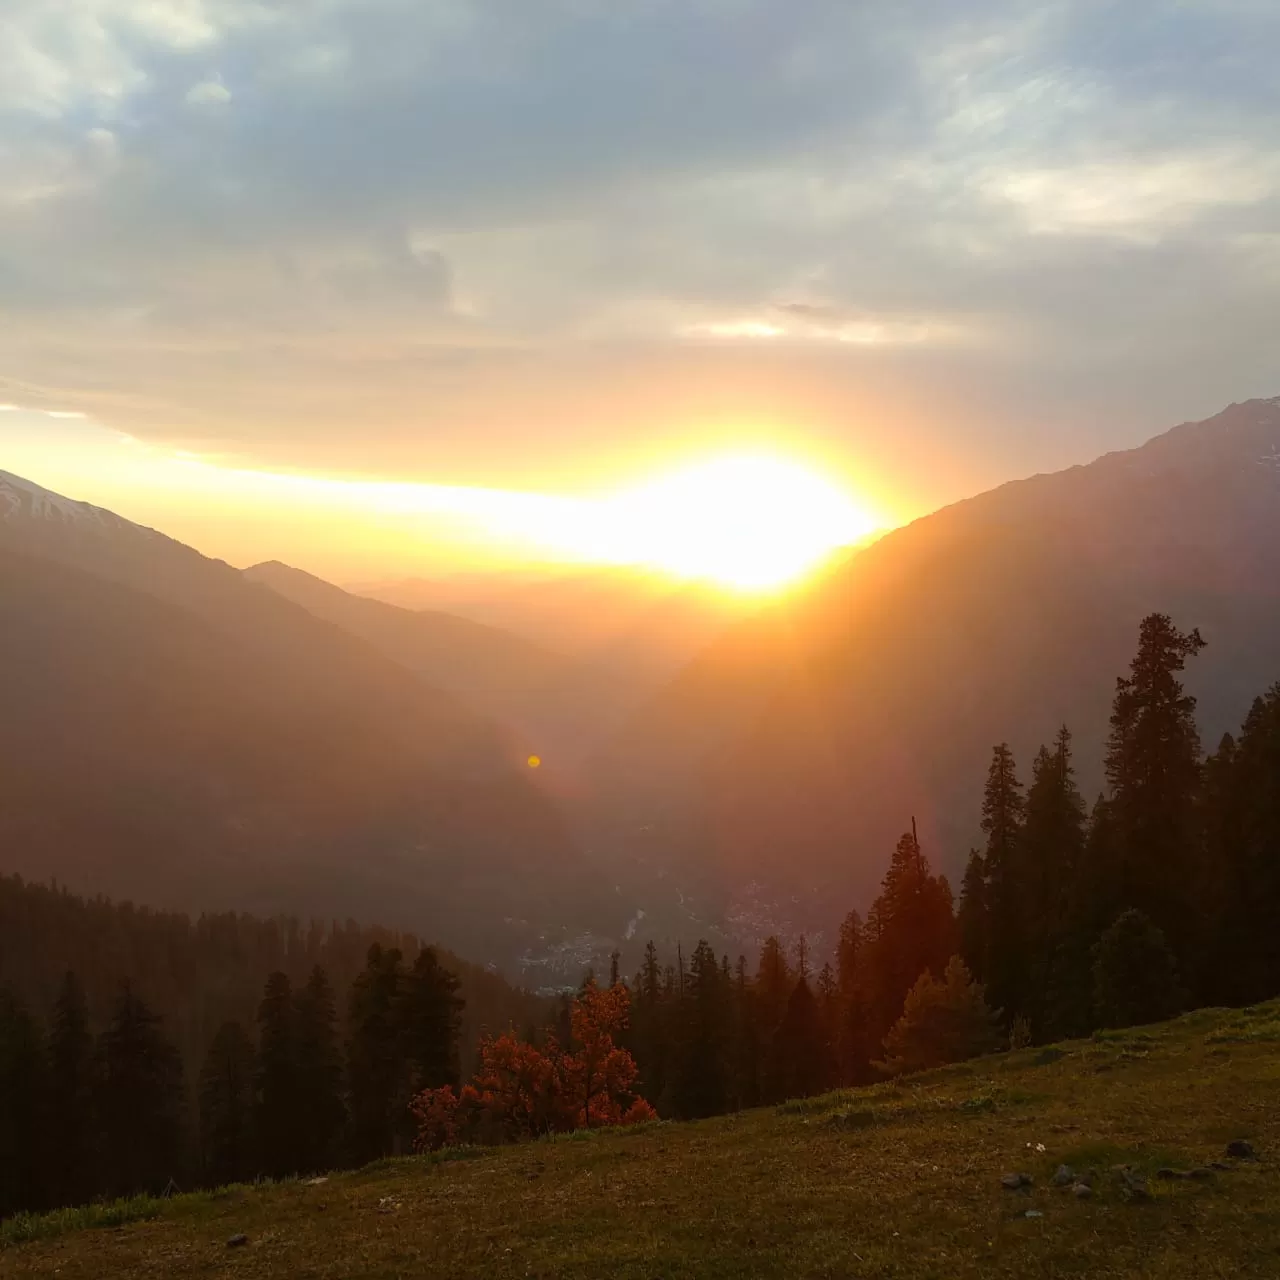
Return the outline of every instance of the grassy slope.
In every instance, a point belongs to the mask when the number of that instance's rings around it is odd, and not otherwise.
[[[1246,1012],[1202,1011],[1169,1024],[1062,1046],[1064,1056],[1032,1050],[982,1060],[904,1081],[696,1124],[651,1126],[634,1132],[390,1162],[312,1186],[295,1184],[229,1190],[136,1207],[159,1216],[122,1226],[74,1229],[47,1219],[25,1224],[48,1237],[14,1244],[15,1222],[0,1253],[0,1276],[127,1277],[663,1277],[1280,1276],[1280,1001]],[[1130,1202],[1110,1170],[1122,1162],[1151,1174],[1162,1165],[1186,1168],[1222,1158],[1228,1140],[1251,1138],[1261,1157],[1199,1181],[1151,1181],[1151,1202]],[[1100,1171],[1095,1197],[1083,1202],[1049,1184],[1059,1162]],[[1019,1169],[1035,1175],[1031,1192],[1002,1191],[1000,1174]],[[248,1246],[230,1250],[224,1242],[236,1231],[249,1234]]]

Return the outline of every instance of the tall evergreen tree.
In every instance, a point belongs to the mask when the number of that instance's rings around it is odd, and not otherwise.
[[[297,1083],[300,1111],[304,1121],[299,1150],[300,1171],[313,1172],[332,1167],[338,1159],[338,1145],[345,1117],[343,1097],[343,1063],[338,1041],[334,996],[325,971],[317,965],[312,971],[304,988],[294,995],[294,1010],[297,1050]]]
[[[987,872],[982,852],[971,848],[962,881],[960,902],[957,914],[957,924],[961,954],[969,971],[978,982],[982,981],[987,969],[987,952],[990,928],[987,901]]]
[[[821,1091],[829,1082],[829,1066],[819,1007],[807,977],[799,976],[792,990],[777,1035],[778,1076],[775,1086],[775,1097],[780,1099],[807,1097]]]
[[[728,1096],[727,1057],[730,1029],[729,992],[712,948],[703,939],[697,945],[690,959],[684,998],[680,1002],[677,1030],[679,1068],[673,1096],[676,1111],[683,1119],[715,1115],[725,1111]]]
[[[1195,914],[1190,893],[1193,877],[1195,801],[1200,777],[1200,744],[1194,717],[1196,699],[1185,692],[1178,675],[1205,644],[1198,630],[1181,633],[1166,614],[1154,613],[1141,623],[1138,650],[1127,677],[1117,678],[1105,764],[1110,790],[1109,802],[1115,831],[1119,900],[1115,908],[1138,908],[1168,937],[1177,955],[1188,956],[1193,943]]]
[[[944,876],[934,876],[914,830],[901,836],[864,929],[864,945],[869,1034],[872,1043],[878,1043],[900,1016],[906,994],[926,970],[940,977],[954,949],[955,928],[952,891]]]
[[[409,1124],[408,1103],[411,1093],[400,1018],[400,1004],[405,978],[401,951],[375,944],[369,949],[366,967],[353,984],[348,1015],[348,1084],[352,1154],[357,1163],[392,1154],[407,1141]]]
[[[1280,992],[1280,936],[1275,923],[1280,917],[1280,687],[1279,683],[1252,704],[1237,740],[1228,735],[1206,763],[1204,797],[1204,857],[1219,877],[1214,896],[1216,905],[1210,964],[1205,966],[1209,981],[1199,995],[1215,1001],[1242,1004],[1269,998]]]
[[[106,1188],[115,1197],[146,1191],[159,1192],[182,1173],[183,1079],[181,1056],[163,1034],[161,1020],[125,983],[116,1002],[110,1022],[97,1042],[97,1112]]]
[[[463,1002],[457,995],[458,981],[452,973],[441,965],[434,949],[429,947],[420,952],[403,983],[399,1014],[402,1024],[405,1050],[411,1074],[410,1088],[414,1094],[424,1089],[458,1085],[460,1077],[459,1056],[459,1040]]]
[[[35,1019],[7,987],[0,987],[0,1218],[22,1210],[35,1210],[43,1207],[44,1195],[41,1158],[44,1136],[42,1131],[43,1093],[41,1086],[45,1068],[39,1029]]]
[[[302,1150],[308,1119],[301,1107],[300,1088],[300,1058],[293,991],[288,975],[277,971],[268,977],[258,1011],[257,1102],[255,1125],[259,1156],[263,1171],[275,1178],[302,1172]]]
[[[253,1136],[255,1077],[254,1047],[240,1022],[230,1021],[223,1024],[215,1035],[201,1070],[198,1084],[201,1160],[204,1180],[214,1186],[249,1180],[257,1172]]]
[[[1071,954],[1072,902],[1084,857],[1086,819],[1084,802],[1075,783],[1069,730],[1062,726],[1051,749],[1042,746],[1033,765],[1033,777],[1026,804],[1026,817],[1021,839],[1023,962],[1027,978],[1023,991],[1023,1012],[1031,1021],[1035,1034],[1044,1035],[1052,1023],[1065,986],[1077,980],[1078,967]]]
[[[50,1201],[59,1205],[85,1203],[94,1191],[94,1049],[84,988],[77,976],[69,970],[64,976],[53,1011],[48,1042],[48,1095],[52,1102],[46,1117],[46,1145]]]
[[[1025,880],[1021,845],[1025,806],[1012,752],[1006,742],[994,747],[984,794],[981,827],[987,839],[982,861],[985,873],[988,934],[985,952],[985,982],[992,1004],[1003,1009],[1008,1019],[1024,1012],[1027,994],[1024,955],[1026,940],[1023,887]]]

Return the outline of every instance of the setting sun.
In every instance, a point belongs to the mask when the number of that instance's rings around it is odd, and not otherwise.
[[[640,563],[686,577],[710,580],[740,590],[762,590],[781,586],[810,570],[836,548],[854,543],[874,531],[878,521],[832,481],[794,461],[770,455],[735,455],[713,459],[619,494],[602,502],[595,555],[614,562]]]

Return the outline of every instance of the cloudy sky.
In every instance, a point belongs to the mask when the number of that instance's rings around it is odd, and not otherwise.
[[[771,446],[821,464],[898,519],[1014,476],[1073,463],[1248,397],[1280,392],[1280,6],[1271,0],[1041,4],[995,0],[382,0],[6,0],[0,3],[0,401],[12,405],[7,432],[65,450],[69,437],[38,409],[83,414],[150,449],[189,452],[235,467],[565,491],[724,448]]]

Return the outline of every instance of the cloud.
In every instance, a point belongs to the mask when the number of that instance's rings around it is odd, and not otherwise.
[[[1267,321],[1280,294],[1280,89],[1269,52],[1280,44],[1280,10],[1245,0],[1110,4],[908,1],[889,10],[831,0],[625,0],[589,7],[572,0],[345,0],[289,7],[241,0],[88,0],[54,15],[39,0],[12,0],[0,69],[0,378],[147,436],[297,464],[358,454],[375,464],[508,465],[598,446],[605,431],[627,432],[617,397],[675,425],[693,401],[729,418],[769,387],[774,413],[822,411],[833,432],[857,417],[858,396],[964,398],[1011,425],[1053,396],[1078,418],[1119,417],[1146,396],[1154,422],[1274,388],[1277,371]]]
[[[190,87],[185,96],[185,101],[190,105],[202,106],[207,105],[220,105],[230,102],[232,94],[218,79],[200,81]]]

